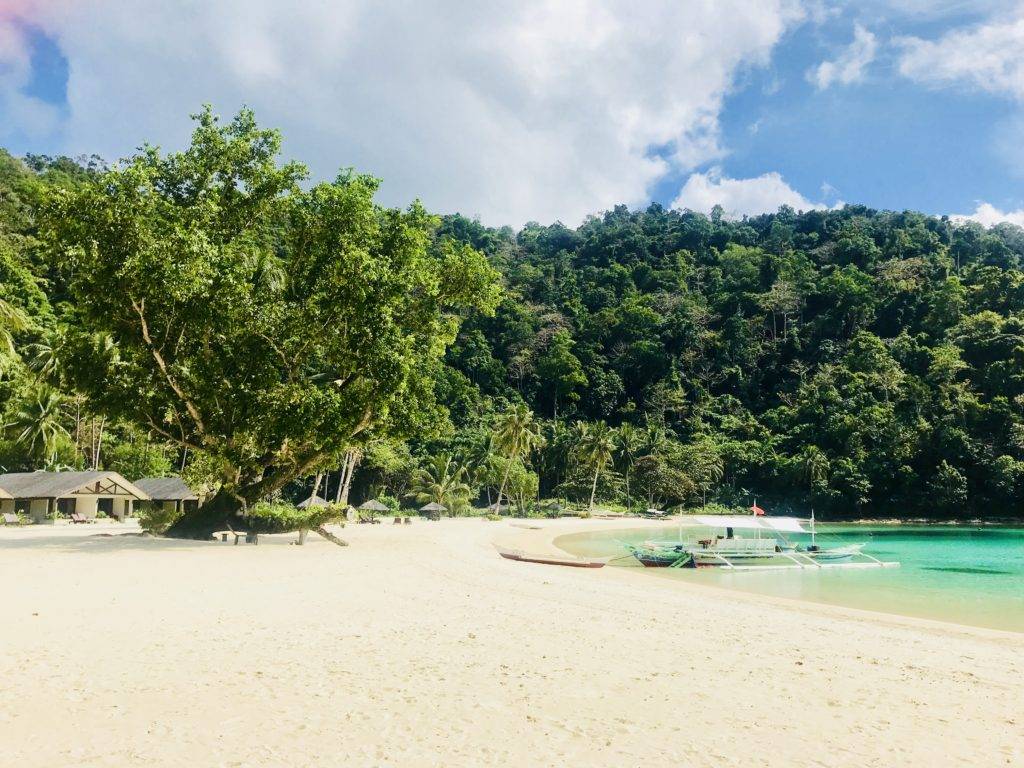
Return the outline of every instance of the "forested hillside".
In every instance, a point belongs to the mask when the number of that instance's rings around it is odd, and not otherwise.
[[[637,443],[659,442],[657,467],[646,466],[665,496],[721,495],[729,501],[746,502],[756,494],[786,503],[813,504],[834,514],[1011,516],[1018,513],[1024,487],[1024,326],[1021,315],[1024,304],[1024,231],[1008,225],[988,229],[914,213],[879,212],[856,206],[797,214],[792,209],[739,222],[653,206],[642,212],[617,208],[578,227],[528,225],[520,232],[488,229],[459,217],[446,220],[445,230],[483,250],[503,272],[508,292],[495,318],[470,320],[448,358],[458,373],[450,378],[448,399],[459,418],[467,419],[490,398],[523,399],[542,416],[562,422],[605,420],[611,425],[630,424],[643,434]],[[541,474],[542,494],[552,493],[558,471]]]
[[[458,486],[460,495],[487,503],[502,485],[523,511],[543,497],[671,506],[715,501],[815,509],[833,516],[1018,517],[1024,494],[1024,230],[1007,225],[989,229],[914,213],[880,212],[857,206],[803,213],[788,210],[741,221],[653,207],[639,212],[619,207],[572,230],[560,224],[493,229],[457,215],[443,218],[434,242],[460,241],[483,253],[501,275],[504,293],[493,316],[467,309],[445,364],[431,372],[441,409],[430,425],[400,436],[384,429],[351,446],[361,456],[352,494],[427,497],[438,485]],[[0,154],[0,403],[5,423],[0,462],[7,470],[93,466],[117,469],[132,477],[183,470],[195,483],[216,488],[219,470],[201,448],[192,451],[117,415],[95,395],[103,383],[80,387],[64,339],[78,315],[68,291],[69,272],[42,243],[38,214],[57,191],[95,183],[103,163]],[[518,403],[533,410],[536,436],[521,450],[502,452],[501,431]],[[308,493],[307,479],[284,488],[287,496]],[[117,345],[97,334],[95,345]],[[117,356],[114,347],[95,354]]]

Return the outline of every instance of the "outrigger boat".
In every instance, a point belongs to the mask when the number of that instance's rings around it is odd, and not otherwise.
[[[828,548],[817,546],[813,516],[809,532],[804,527],[805,520],[791,517],[772,517],[756,515],[715,516],[699,515],[681,518],[678,541],[664,540],[646,541],[638,545],[627,545],[632,555],[645,567],[719,567],[732,570],[804,569],[898,567],[899,562],[884,562],[863,552],[864,543]],[[785,534],[804,534],[811,533],[811,544],[806,547],[789,541]],[[735,531],[754,531],[754,536],[739,536]],[[683,531],[688,528],[691,535],[684,538]]]
[[[815,516],[812,508],[809,522],[810,526],[811,543],[804,551],[813,559],[820,562],[846,562],[855,557],[863,555],[862,550],[865,544],[861,543],[823,549],[816,544]]]

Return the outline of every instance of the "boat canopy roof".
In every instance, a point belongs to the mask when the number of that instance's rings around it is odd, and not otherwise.
[[[762,517],[761,520],[762,525],[780,532],[801,533],[807,532],[802,525],[802,521],[796,518],[788,517]]]
[[[806,532],[800,519],[791,517],[774,517],[747,515],[695,515],[681,517],[682,525],[692,525],[719,528],[751,529],[795,533],[802,533]]]

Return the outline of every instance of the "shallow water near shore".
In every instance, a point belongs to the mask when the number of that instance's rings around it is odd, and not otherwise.
[[[879,559],[900,561],[900,569],[759,571],[733,572],[713,568],[689,569],[642,568],[630,555],[613,561],[612,566],[637,568],[654,577],[677,579],[764,594],[1024,633],[1024,527],[853,524],[849,525],[819,525],[819,544],[825,546],[866,542],[865,552]],[[595,557],[628,555],[624,544],[653,539],[668,539],[677,537],[677,527],[667,526],[661,532],[649,528],[569,534],[558,538],[554,544],[576,555]]]

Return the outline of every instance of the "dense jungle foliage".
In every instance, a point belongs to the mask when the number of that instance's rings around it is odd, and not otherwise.
[[[645,471],[670,481],[658,496],[680,502],[704,493],[746,503],[755,495],[799,507],[812,505],[836,515],[1015,516],[1024,492],[1024,321],[1024,231],[1008,224],[991,228],[913,213],[881,212],[858,206],[800,213],[784,208],[775,214],[735,221],[654,206],[640,212],[619,207],[576,228],[530,224],[521,231],[495,230],[458,217],[446,220],[445,230],[483,250],[504,275],[507,292],[494,318],[471,318],[450,354],[446,398],[457,418],[470,424],[495,401],[524,399],[537,413],[555,422],[549,449],[574,440],[560,424],[601,420],[642,433],[641,444],[661,444]],[[563,481],[558,458],[542,461],[541,494],[549,494]],[[644,446],[631,461],[644,467]]]
[[[133,478],[179,472],[210,496],[231,483],[270,497],[302,498],[314,487],[329,498],[382,498],[390,505],[436,501],[453,511],[500,501],[524,513],[543,499],[647,507],[721,503],[817,511],[836,516],[1017,517],[1024,493],[1024,230],[850,206],[835,211],[780,212],[739,221],[653,206],[641,211],[618,207],[573,229],[560,224],[494,229],[458,215],[435,219],[416,207],[401,213],[372,208],[375,181],[350,175],[307,192],[294,186],[300,172],[278,181],[290,201],[268,228],[251,237],[245,206],[220,187],[217,213],[183,219],[166,182],[186,161],[136,158],[135,173],[158,174],[149,198],[131,198],[134,240],[108,225],[126,206],[108,202],[138,182],[99,161],[0,154],[0,465],[9,470],[108,467]],[[160,369],[146,370],[143,327],[135,327],[130,285],[148,281],[149,302],[183,338],[202,323],[206,339],[217,327],[246,349],[213,365],[202,343]],[[192,248],[180,233],[198,225],[219,233],[236,225],[244,247],[192,252],[186,275],[175,249]],[[210,264],[234,286],[229,295],[212,290],[181,317],[173,303],[190,301],[174,280],[199,281]],[[351,290],[371,270],[391,309],[381,314]],[[254,168],[271,177],[276,148],[244,135]],[[345,344],[328,332],[336,317],[323,308],[347,303]],[[146,255],[123,269],[103,248]],[[349,358],[386,376],[362,380],[345,363]],[[273,239],[267,259],[253,261],[246,247]],[[324,387],[329,377],[354,382],[350,396]],[[287,383],[290,388],[242,385],[255,377]],[[487,268],[500,275],[501,295],[493,298]],[[384,316],[395,325],[386,337],[374,335]],[[254,302],[262,305],[259,326],[245,313]],[[300,459],[288,453],[300,439],[310,446]],[[388,417],[363,418],[380,400]],[[97,230],[115,239],[90,250]],[[206,126],[230,147],[233,137]],[[243,163],[232,154],[224,173]],[[200,151],[188,172],[206,162]],[[224,402],[239,410],[222,418]]]

